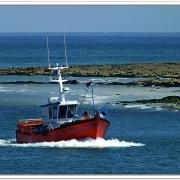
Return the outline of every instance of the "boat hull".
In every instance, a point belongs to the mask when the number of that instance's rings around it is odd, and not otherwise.
[[[81,139],[89,137],[93,139],[100,138],[104,138],[105,135],[108,128],[110,124],[110,122],[106,120],[98,118],[92,118],[94,119],[84,120],[80,120],[62,125],[60,127],[53,130],[49,131],[45,134],[37,134],[39,135],[31,134],[26,134],[21,132],[17,130],[16,133],[16,137],[17,143],[29,143],[48,142],[53,142],[65,140],[76,139]]]

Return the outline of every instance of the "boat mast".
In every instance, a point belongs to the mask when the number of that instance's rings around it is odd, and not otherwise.
[[[64,52],[66,64],[66,67],[68,67],[67,57],[66,46],[66,37],[64,33]]]
[[[62,79],[61,70],[67,68],[68,68],[67,58],[66,51],[66,43],[65,34],[64,37],[64,43],[65,51],[64,49],[65,55],[66,65],[61,67],[61,65],[60,67],[57,63],[56,65],[58,66],[54,67],[50,67],[50,61],[49,64],[49,69],[53,71],[54,75],[55,73],[57,77],[57,79],[52,79],[51,77],[50,82],[57,82],[59,85],[59,98],[61,98],[61,102],[63,102],[64,104],[65,100],[65,94],[63,86],[63,82],[66,82],[67,80]],[[48,39],[47,42],[48,44]],[[47,46],[48,48],[48,45]],[[49,57],[48,58],[49,60]]]
[[[48,59],[49,68],[50,68],[50,64],[49,53],[48,38],[47,36],[47,47]]]

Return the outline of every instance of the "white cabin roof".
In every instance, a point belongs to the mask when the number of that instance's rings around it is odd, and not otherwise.
[[[78,101],[66,101],[64,102],[51,102],[47,104],[40,106],[41,107],[46,107],[48,106],[61,105],[59,106],[64,105],[78,105],[79,104]]]
[[[80,104],[76,101],[67,101],[63,102],[60,102],[60,105],[73,105]]]

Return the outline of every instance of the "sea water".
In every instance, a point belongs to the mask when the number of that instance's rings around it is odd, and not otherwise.
[[[15,137],[16,123],[21,119],[43,117],[42,111],[39,105],[47,103],[47,97],[51,95],[58,95],[56,84],[1,84],[0,89],[0,154],[0,173],[3,174],[162,174],[166,173],[171,174],[178,174],[180,171],[180,139],[180,128],[179,124],[180,118],[180,112],[161,109],[155,107],[147,108],[142,108],[142,106],[130,107],[125,107],[116,102],[123,100],[138,99],[143,97],[148,98],[152,98],[152,88],[147,88],[141,87],[137,88],[120,86],[108,86],[94,85],[94,90],[95,104],[96,108],[107,107],[108,111],[107,117],[111,124],[107,132],[105,139],[101,139],[93,140],[88,138],[81,141],[73,139],[74,140],[56,142],[31,144],[17,144]],[[65,85],[70,87],[70,91],[67,98],[72,99],[77,97],[80,102],[85,92],[85,83],[76,85]],[[153,94],[155,98],[159,98],[165,95],[178,95],[177,88],[168,88],[154,89]],[[84,103],[85,108],[90,109],[92,102],[88,101]],[[84,81],[88,81],[90,78],[84,78]],[[84,109],[81,109],[80,116]]]
[[[106,107],[108,110],[107,118],[111,123],[106,135],[105,139],[99,139],[95,140],[88,138],[80,141],[75,139],[67,141],[45,143],[27,144],[17,144],[15,137],[16,123],[21,119],[43,117],[42,109],[39,106],[46,103],[49,96],[58,96],[58,86],[55,84],[0,84],[0,174],[180,174],[180,111],[163,109],[159,107],[139,104],[138,106],[128,105],[123,106],[119,101],[143,99],[159,98],[172,95],[179,95],[179,88],[136,87],[104,85],[93,84],[96,108]],[[116,35],[112,36],[71,36],[67,37],[69,51],[67,56],[72,60],[72,64],[107,63],[165,62],[179,62],[179,56],[178,49],[180,46],[180,40],[178,35],[176,38],[169,36],[143,36],[129,37]],[[45,35],[21,35],[0,35],[0,58],[0,67],[41,66],[47,66],[46,57],[46,52]],[[66,98],[71,99],[77,99],[80,101],[85,93],[86,85],[85,83],[92,79],[95,82],[102,82],[107,81],[107,78],[70,78],[78,80],[81,84],[73,85],[65,85],[70,87],[70,91]],[[63,55],[63,50],[62,37],[57,35],[51,35],[50,39],[51,55],[53,62],[58,61]],[[1,76],[0,82],[21,81],[31,80],[39,82],[48,82],[48,76]],[[84,106],[79,113],[80,116],[85,108],[90,110],[92,101],[85,101]],[[115,80],[119,81],[127,82],[139,79],[132,79],[124,78]],[[114,81],[114,78],[109,77],[108,81]]]
[[[87,34],[77,33],[67,33],[66,39],[68,60],[70,65],[77,64],[107,64],[144,63],[171,62],[180,62],[180,55],[179,51],[180,47],[180,34],[176,33],[172,34],[168,33],[161,34],[151,33],[91,33]],[[52,64],[58,63],[63,65],[64,61],[64,42],[62,33],[29,33],[25,34],[19,33],[20,34],[13,33],[15,34],[0,34],[0,67],[40,66],[48,66],[47,60],[46,39],[47,35],[49,38],[50,60]]]

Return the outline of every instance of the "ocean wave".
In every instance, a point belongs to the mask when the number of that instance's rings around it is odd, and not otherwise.
[[[0,88],[0,92],[15,92],[19,93],[27,91],[27,89],[13,90],[15,89],[4,89]],[[32,90],[31,92],[33,92]]]
[[[14,91],[19,93],[20,91],[20,93],[23,92],[27,91],[27,89],[22,89]]]
[[[137,143],[131,142],[121,141],[117,139],[108,139],[106,140],[101,138],[95,139],[97,140],[93,139],[87,138],[89,139],[79,140],[73,139],[71,140],[55,142],[45,142],[39,143],[21,144],[17,144],[14,139],[10,140],[0,139],[0,147],[10,146],[15,147],[21,147],[26,148],[30,147],[49,148],[117,148],[134,147],[138,147],[143,146],[145,145],[141,143]]]
[[[152,105],[138,104],[131,104],[129,105],[124,105],[125,108],[138,108],[143,110],[148,109],[155,109],[157,111],[161,111],[164,109],[160,106]]]
[[[140,109],[152,109],[154,107],[150,106],[145,106],[147,105],[140,107]]]
[[[0,89],[0,92],[13,92],[15,90],[5,89]]]
[[[148,107],[146,105],[142,104],[129,104],[131,105],[126,105],[123,107],[128,108],[143,108]]]
[[[106,95],[102,96],[104,95],[94,95],[95,104],[99,104],[104,103],[108,100],[109,100],[109,96],[104,96]],[[83,102],[85,104],[91,104],[92,106],[93,101],[92,100],[92,96],[91,95],[87,95]],[[80,97],[85,97],[83,95]]]
[[[161,107],[155,107],[156,110],[159,111],[163,110],[163,108]]]

